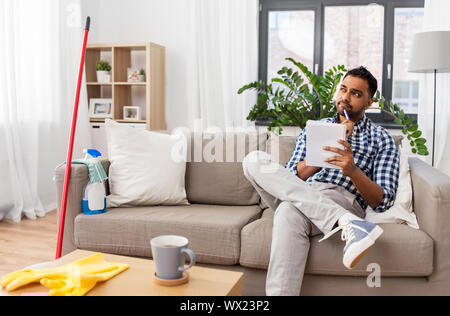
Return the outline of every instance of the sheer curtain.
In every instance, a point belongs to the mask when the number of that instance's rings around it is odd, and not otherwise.
[[[43,216],[48,212],[56,208],[56,193],[53,177],[55,167],[65,160],[79,64],[80,59],[83,27],[80,0],[1,0],[0,5],[0,170],[0,221],[4,218],[20,221],[23,216],[32,219]],[[74,157],[79,156],[83,147],[90,147],[90,142],[86,91],[82,91]]]
[[[450,73],[437,73],[436,98],[436,138],[435,161],[435,167],[450,176],[450,100]],[[425,135],[430,153],[425,159],[431,165],[431,154],[433,139],[433,115],[434,93],[434,74],[423,74],[420,83],[418,123]],[[425,14],[424,27],[423,31],[450,31],[450,1],[446,0],[425,0]]]
[[[256,103],[256,95],[248,92],[242,95],[237,94],[238,89],[244,85],[258,79],[258,0],[189,0],[189,30],[191,46],[189,53],[190,65],[188,84],[190,93],[188,103],[191,117],[197,124],[205,129],[209,127],[218,127],[224,130],[228,127],[246,127],[251,124],[246,120],[251,107]]]

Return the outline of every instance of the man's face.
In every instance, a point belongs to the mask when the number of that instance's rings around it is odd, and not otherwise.
[[[351,119],[355,122],[359,120],[363,117],[366,110],[370,107],[374,100],[369,96],[369,86],[367,81],[361,78],[348,75],[344,80],[339,88],[338,94],[336,100],[337,111],[340,115],[345,117],[344,108],[348,113]]]

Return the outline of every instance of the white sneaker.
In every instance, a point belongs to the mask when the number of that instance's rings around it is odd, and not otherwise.
[[[340,230],[342,230],[341,240],[346,241],[346,244],[343,250],[343,263],[346,268],[353,269],[360,260],[370,249],[383,232],[383,229],[377,225],[364,220],[350,220],[333,230],[318,242],[321,242],[327,239]]]

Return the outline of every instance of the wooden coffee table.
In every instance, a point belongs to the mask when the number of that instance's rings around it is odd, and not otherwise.
[[[155,272],[154,264],[152,260],[148,259],[135,258],[108,254],[103,254],[104,261],[129,264],[130,268],[108,281],[98,283],[86,296],[241,296],[243,291],[244,274],[240,272],[236,272],[205,268],[195,266],[188,270],[190,276],[189,283],[174,287],[167,287],[156,284],[153,277]],[[60,266],[94,254],[94,252],[77,250],[53,262],[46,267]],[[32,284],[10,293],[0,289],[0,296],[6,296],[11,295],[16,296],[25,293],[30,293],[47,292],[49,290],[39,284]]]

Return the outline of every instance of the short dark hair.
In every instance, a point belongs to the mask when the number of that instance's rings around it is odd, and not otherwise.
[[[344,78],[344,79],[348,76],[352,76],[361,78],[367,81],[367,82],[369,86],[369,94],[370,98],[373,98],[378,88],[378,85],[377,80],[365,67],[361,66],[359,68],[355,68],[347,72],[347,73]]]

